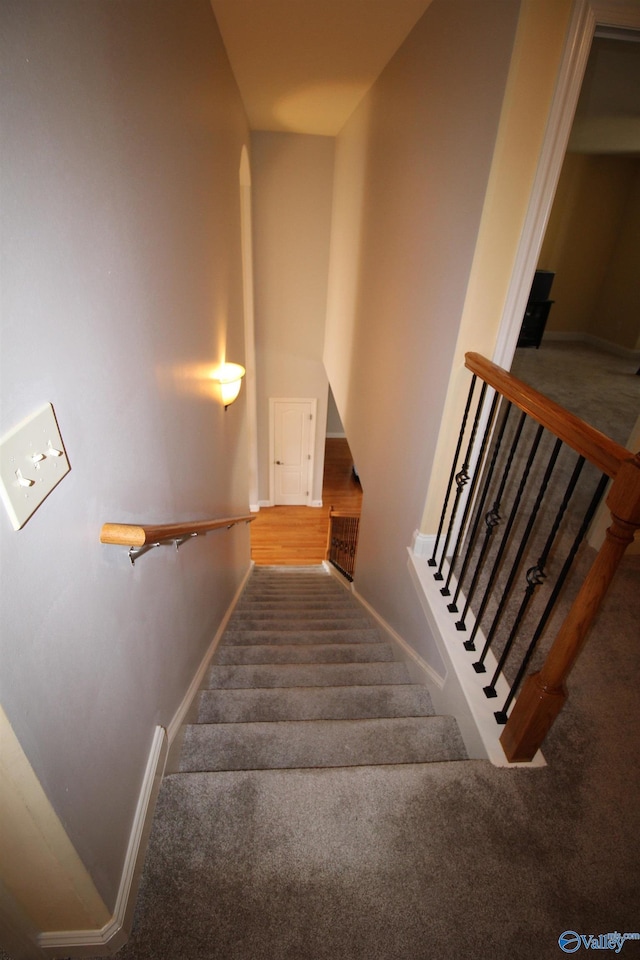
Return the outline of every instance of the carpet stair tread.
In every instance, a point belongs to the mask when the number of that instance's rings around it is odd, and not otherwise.
[[[241,614],[248,610],[269,612],[276,610],[281,616],[284,609],[288,612],[304,610],[308,611],[320,609],[324,611],[331,609],[348,610],[360,614],[348,595],[332,597],[318,597],[316,593],[300,598],[290,597],[285,600],[278,597],[270,598],[262,596],[256,597],[243,597],[235,608],[236,613]]]
[[[380,641],[375,643],[311,644],[295,644],[225,645],[219,648],[214,659],[216,665],[262,664],[279,663],[319,663],[392,662],[396,659],[394,651],[388,643]]]
[[[256,567],[230,619],[199,694],[196,721],[186,727],[178,769],[184,773],[251,770],[260,771],[436,763],[467,758],[456,718],[437,716],[427,688],[413,681],[399,649],[360,602],[323,568],[299,569]]]
[[[267,664],[215,665],[210,669],[206,679],[205,687],[209,689],[226,688],[312,686],[361,685],[399,683],[406,683],[409,679],[407,668],[402,662],[384,662],[380,663],[361,663]]]
[[[256,644],[313,644],[330,642],[335,645],[346,643],[371,643],[380,641],[380,635],[376,629],[368,627],[353,629],[340,629],[331,631],[314,629],[282,630],[270,628],[252,629],[236,629],[228,628],[223,641],[226,646]]]
[[[288,623],[291,630],[291,624],[297,624],[312,630],[314,623],[328,624],[315,629],[333,630],[348,627],[371,627],[371,621],[356,610],[348,607],[343,610],[319,607],[305,612],[301,609],[290,610],[285,605],[273,610],[254,610],[250,607],[242,614],[234,613],[228,622],[231,629],[247,625],[247,629],[253,629],[248,624],[257,623],[268,627],[276,623]]]
[[[295,597],[304,595],[321,596],[331,596],[338,597],[342,595],[350,598],[350,594],[346,591],[330,577],[323,579],[314,578],[295,581],[290,581],[285,577],[282,584],[279,578],[275,581],[258,580],[254,581],[253,576],[245,591],[244,597],[263,595],[273,596],[277,595],[283,597],[290,596]]]
[[[434,714],[433,704],[427,689],[419,685],[410,683],[388,685],[325,687],[224,689],[201,692],[197,723],[226,723],[293,720],[390,718],[408,716],[430,716]]]
[[[259,602],[237,606],[231,619],[236,620],[245,618],[266,620],[285,619],[311,620],[316,619],[367,619],[362,610],[358,610],[352,604],[337,601],[293,604],[289,601]]]
[[[289,619],[282,615],[272,618],[256,616],[251,614],[241,618],[232,618],[229,622],[229,627],[232,631],[240,629],[251,630],[269,629],[281,632],[316,631],[327,631],[353,629],[371,629],[371,623],[366,618],[352,615],[338,618],[330,614],[324,617],[305,617],[297,616]]]
[[[434,716],[393,719],[324,720],[198,725],[191,725],[186,732],[179,768],[180,772],[255,769],[277,769],[417,763],[467,759],[455,718]]]

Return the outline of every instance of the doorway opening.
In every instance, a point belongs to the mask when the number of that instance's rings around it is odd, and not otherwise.
[[[640,293],[637,282],[637,239],[640,216],[640,33],[597,30],[592,44],[558,182],[537,265],[551,283],[547,304],[553,304],[537,348],[525,345],[527,338],[520,336],[511,369],[513,373],[624,446],[628,444],[640,407],[640,384],[636,376],[640,346]]]
[[[359,516],[362,502],[362,488],[354,472],[351,453],[346,437],[326,437],[325,442],[325,452],[322,507],[312,508],[305,506],[277,506],[261,508],[251,525],[251,549],[253,562],[259,565],[292,565],[303,566],[320,564],[326,559],[329,529],[329,517],[332,506]]]

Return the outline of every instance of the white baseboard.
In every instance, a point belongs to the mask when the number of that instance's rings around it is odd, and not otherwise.
[[[404,640],[384,618],[360,595],[352,584],[351,591],[356,598],[387,634],[400,648],[406,658],[413,662],[430,682],[441,689],[445,681],[412,646]]]
[[[40,934],[37,939],[38,945],[45,956],[77,958],[114,955],[126,942],[130,932],[138,886],[143,867],[148,839],[152,824],[155,802],[162,778],[167,751],[167,738],[165,728],[156,726],[135,813],[115,907],[111,920],[102,929],[46,932]]]
[[[253,561],[251,561],[246,573],[237,589],[235,594],[191,682],[179,707],[167,728],[167,734],[169,747],[172,745],[180,729],[184,723],[190,708],[200,688],[209,665],[235,607],[253,568]]]
[[[438,688],[443,686],[444,680],[412,646],[406,642],[366,599],[359,594],[353,583],[349,583],[336,569],[329,561],[323,561],[322,565],[345,589],[351,593],[376,621],[393,642],[397,644],[407,660],[418,668],[418,675],[421,681],[424,677]]]
[[[144,863],[157,795],[163,776],[169,748],[177,736],[198,691],[210,662],[253,567],[251,563],[226,612],[206,653],[179,707],[166,730],[160,726],[156,727],[139,796],[122,873],[115,909],[111,919],[102,929],[47,932],[40,934],[36,940],[43,955],[50,957],[93,958],[97,956],[113,956],[126,942],[130,933],[138,887]]]
[[[346,439],[346,434],[343,432],[328,432],[324,435],[329,439]]]
[[[543,340],[559,342],[568,342],[572,341],[577,342],[584,342],[586,335],[580,332],[568,331],[561,331],[545,330],[543,337]]]
[[[543,340],[562,342],[579,342],[589,344],[605,352],[631,360],[640,360],[640,351],[632,348],[626,348],[607,340],[586,332],[564,331],[545,331]]]
[[[261,507],[267,507],[265,508],[276,506],[272,501],[260,501],[255,511],[253,507],[250,508],[252,512],[259,512]],[[324,505],[322,500],[311,500],[307,505],[313,508],[320,508]]]
[[[258,513],[260,510],[260,504],[258,503],[256,504],[250,504],[249,507],[251,513]]]

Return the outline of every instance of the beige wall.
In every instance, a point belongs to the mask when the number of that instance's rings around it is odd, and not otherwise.
[[[636,159],[630,172],[630,181],[618,234],[614,242],[608,268],[591,319],[589,332],[602,339],[609,340],[622,348],[640,350],[640,285],[638,278],[640,259],[640,160]]]
[[[155,728],[170,723],[249,564],[248,529],[244,526],[198,539],[179,550],[155,550],[131,567],[124,549],[98,543],[103,521],[160,522],[246,513],[248,504],[243,398],[224,413],[203,374],[224,357],[243,362],[239,180],[240,153],[248,135],[245,116],[207,0],[138,0],[134,3],[10,0],[3,4],[3,135],[2,219],[4,232],[0,434],[47,401],[54,404],[72,470],[21,531],[15,532],[1,511],[2,584],[0,697],[10,723],[47,797],[109,910],[113,910],[139,791]],[[53,928],[69,918],[49,918]]]
[[[516,27],[520,3],[435,0],[338,137],[325,361],[335,398],[363,484],[364,499],[355,586],[401,634],[441,669],[425,631],[406,569],[406,550],[420,522],[485,196]]]
[[[523,0],[506,89],[480,226],[462,314],[421,527],[423,534],[434,534],[437,528],[469,385],[469,374],[463,365],[466,351],[476,351],[490,358],[494,356],[528,210],[554,92],[572,5],[570,0]]]
[[[259,467],[259,498],[261,502],[269,501],[269,397],[317,398],[315,467],[312,500],[321,500],[328,383],[322,360],[326,303],[334,155],[334,138],[278,133],[253,132],[252,144],[256,357],[257,369]]]
[[[553,305],[547,327],[548,332],[568,334],[589,334],[622,347],[634,349],[640,332],[640,292],[637,280],[638,264],[640,260],[640,161],[634,158],[568,153],[564,162],[538,265],[556,273],[552,290]]]

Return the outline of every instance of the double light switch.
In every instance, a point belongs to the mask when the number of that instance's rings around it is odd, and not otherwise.
[[[49,402],[4,436],[0,443],[0,493],[14,529],[20,529],[70,469],[52,406]]]

